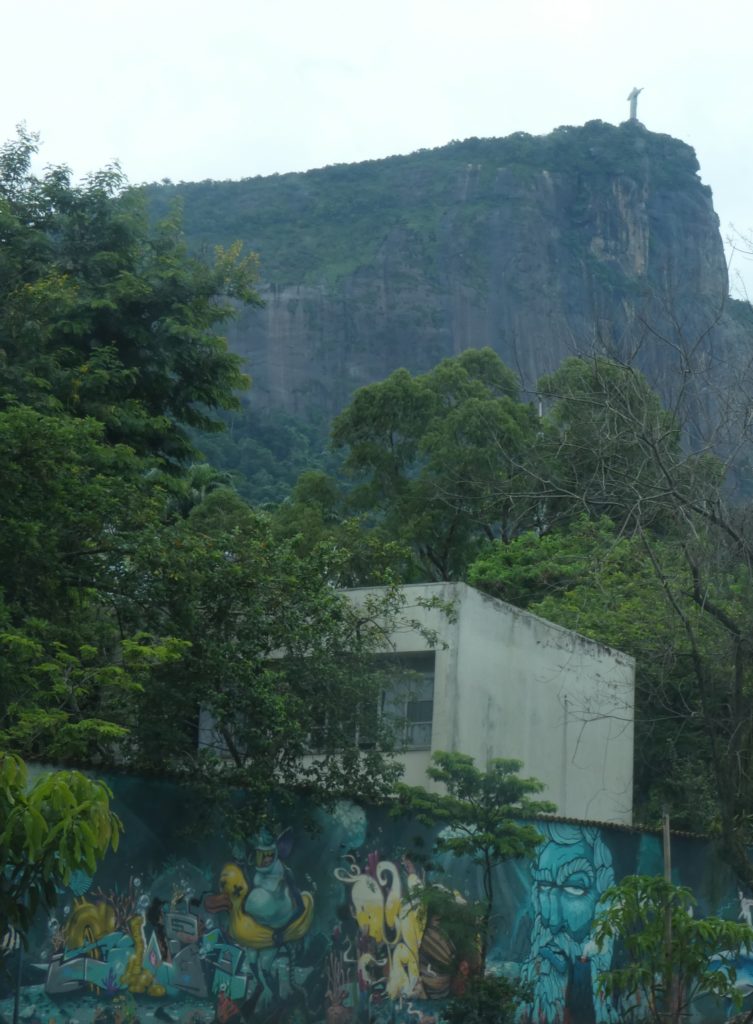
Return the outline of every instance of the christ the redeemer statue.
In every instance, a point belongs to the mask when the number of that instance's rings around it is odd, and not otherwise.
[[[630,120],[637,120],[637,101],[639,94],[643,91],[643,87],[640,88],[634,87],[627,98],[630,103]]]

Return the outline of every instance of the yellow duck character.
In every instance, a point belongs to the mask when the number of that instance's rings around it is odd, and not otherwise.
[[[205,897],[204,904],[206,909],[213,913],[227,911],[229,917],[228,932],[238,945],[257,950],[269,948],[301,939],[309,930],[313,919],[314,901],[310,892],[300,892],[303,908],[300,914],[281,929],[259,921],[246,911],[245,904],[251,889],[241,867],[233,862],[224,865],[219,877],[219,892]]]

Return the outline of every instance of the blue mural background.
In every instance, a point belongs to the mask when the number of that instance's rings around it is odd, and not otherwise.
[[[424,868],[420,854],[430,852],[433,835],[410,821],[341,801],[329,813],[315,812],[316,834],[303,828],[303,808],[286,810],[276,828],[250,829],[241,842],[228,840],[219,820],[207,831],[195,824],[206,816],[189,790],[166,783],[113,777],[114,807],[126,826],[121,848],[106,858],[93,878],[79,872],[60,895],[55,913],[38,920],[22,962],[19,1017],[30,1024],[150,1024],[154,1021],[194,1024],[265,1022],[280,1024],[439,1024],[443,1000],[462,991],[476,965],[477,949],[457,949],[436,917],[423,918],[409,894],[423,884],[444,885],[459,901],[481,899],[481,878],[473,865],[447,855]],[[520,1017],[531,1024],[604,1024],[620,1019],[619,1008],[596,992],[597,973],[619,959],[620,947],[597,950],[590,931],[600,893],[628,873],[662,873],[660,838],[641,831],[554,820],[536,824],[545,838],[532,861],[505,864],[497,878],[498,899],[488,960],[492,970],[529,981],[533,995]],[[674,837],[675,879],[692,888],[699,902],[698,914],[750,919],[753,908],[705,841]],[[10,1022],[13,1010],[13,971],[0,980],[0,1016]],[[724,1015],[725,1007],[704,1007],[704,1017]],[[753,981],[743,963],[739,985]]]

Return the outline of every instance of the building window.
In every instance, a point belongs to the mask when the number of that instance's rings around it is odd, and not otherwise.
[[[328,717],[309,736],[309,753],[321,753],[338,747],[338,734],[362,750],[370,750],[378,746],[385,729],[390,733],[396,750],[431,749],[434,696],[435,652],[417,652],[416,653],[376,655],[374,668],[378,671],[381,694],[371,703],[343,709],[333,729]]]
[[[396,746],[400,749],[431,749],[433,724],[435,652],[415,653],[383,656],[382,662],[386,677],[382,698],[382,714],[387,723],[394,731]]]

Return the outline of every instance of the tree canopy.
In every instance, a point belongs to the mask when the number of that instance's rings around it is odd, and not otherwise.
[[[429,373],[413,377],[405,370],[396,371],[384,381],[359,389],[349,407],[333,421],[332,444],[345,452],[343,469],[355,481],[349,499],[352,509],[365,513],[380,531],[412,549],[416,576],[433,579],[459,579],[473,556],[485,542],[497,536],[509,537],[534,520],[536,505],[520,488],[520,467],[533,447],[537,423],[534,408],[520,401],[517,379],[490,349],[466,351],[454,359],[446,359]]]
[[[602,894],[595,924],[595,940],[599,945],[619,938],[625,950],[624,962],[602,973],[599,982],[606,996],[619,995],[630,1019],[639,1022],[678,1024],[690,1017],[694,1001],[701,995],[713,996],[718,1004],[739,1009],[744,997],[737,985],[736,964],[753,942],[753,932],[748,925],[715,917],[697,918],[694,913],[696,902],[690,890],[654,876],[628,876]]]
[[[91,417],[103,424],[107,442],[128,444],[137,454],[155,455],[168,462],[182,462],[193,450],[185,427],[215,428],[212,410],[237,406],[236,390],[247,385],[238,356],[231,354],[216,327],[233,315],[233,300],[259,303],[254,287],[257,265],[255,254],[244,255],[239,245],[215,249],[211,263],[189,255],[176,213],[152,228],[143,197],[129,188],[117,165],[91,175],[75,185],[67,167],[53,167],[37,178],[30,169],[38,138],[22,129],[17,138],[0,148],[0,340],[0,408],[20,403],[41,410],[58,410],[74,417]]]
[[[732,459],[749,449],[744,380],[728,382],[725,395],[709,395],[705,419],[697,414],[703,369],[688,361],[687,378],[667,409],[634,367],[598,358],[571,360],[539,385],[551,404],[541,438],[542,453],[533,465],[534,486],[542,493],[544,530],[518,536],[508,546],[494,545],[471,567],[468,578],[488,590],[514,599],[542,615],[634,654],[638,664],[637,748],[639,809],[648,814],[664,799],[685,824],[718,832],[729,860],[742,879],[753,880],[748,855],[753,741],[750,696],[753,567],[750,506],[734,499],[727,483]]]
[[[698,412],[704,373],[688,351],[686,376],[673,394],[660,397],[636,368],[602,356],[570,359],[536,386],[544,408],[540,417],[518,394],[514,379],[492,353],[468,352],[417,378],[399,370],[384,382],[362,389],[335,423],[332,439],[345,453],[345,468],[355,482],[350,492],[319,477],[322,516],[350,507],[360,509],[363,527],[408,548],[414,556],[400,568],[404,579],[462,578],[496,595],[637,657],[636,718],[636,809],[651,820],[667,801],[678,824],[720,833],[741,878],[751,874],[746,848],[753,741],[748,729],[752,590],[750,509],[731,495],[730,474],[750,448],[745,376],[708,398],[706,408]]]
[[[433,752],[427,775],[432,781],[441,785],[439,791],[427,791],[423,786],[398,786],[398,805],[401,810],[410,812],[416,820],[429,826],[443,826],[435,841],[436,851],[467,858],[480,867],[483,883],[484,901],[480,924],[482,975],[485,962],[495,898],[494,868],[508,860],[530,856],[543,839],[531,822],[539,813],[555,811],[555,806],[547,801],[533,799],[533,795],[541,792],[545,787],[538,779],[520,777],[522,762],[514,759],[491,759],[484,770],[477,768],[473,758],[463,753]]]
[[[149,223],[142,194],[130,190],[116,167],[75,183],[66,167],[31,173],[36,138],[23,131],[0,151],[0,513],[0,747],[20,755],[105,768],[110,765],[201,780],[216,796],[245,786],[248,806],[262,817],[272,797],[285,798],[295,786],[315,798],[333,797],[343,788],[377,797],[395,777],[386,730],[363,751],[361,719],[373,733],[380,674],[371,657],[383,644],[402,600],[395,590],[356,611],[336,589],[348,555],[326,537],[307,548],[279,537],[268,514],[251,508],[236,492],[228,475],[194,461],[199,433],[223,428],[218,413],[235,408],[248,380],[218,331],[240,302],[256,303],[256,257],[233,245],[201,259],[187,251],[176,212],[159,224]],[[328,755],[305,758],[315,747]]]
[[[110,849],[117,850],[122,824],[110,809],[110,792],[104,783],[94,781],[75,771],[45,772],[32,782],[26,766],[20,758],[0,752],[0,864],[2,868],[0,891],[0,934],[5,935],[8,927],[13,928],[24,940],[37,908],[53,908],[57,897],[57,886],[67,885],[74,870],[94,874],[97,863]]]

